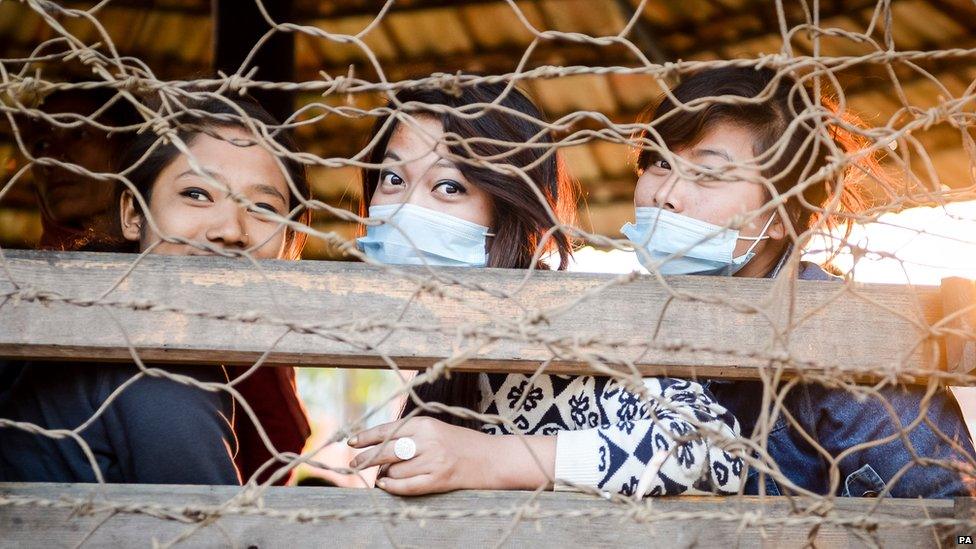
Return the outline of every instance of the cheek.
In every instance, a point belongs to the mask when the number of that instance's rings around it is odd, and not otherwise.
[[[65,159],[80,165],[93,172],[106,172],[111,171],[112,165],[112,161],[110,152],[112,145],[108,140],[103,138],[93,137],[94,138],[84,140],[74,143],[61,154]]]
[[[738,214],[743,214],[756,211],[762,208],[767,202],[767,196],[765,190],[758,184],[743,182],[736,184],[738,197],[736,212]],[[764,221],[760,220],[756,220],[751,223],[757,224],[761,227]]]
[[[640,207],[649,207],[654,206],[655,195],[661,183],[658,178],[646,173],[638,179],[635,190],[634,197],[635,206]]]
[[[403,201],[399,194],[381,193],[378,189],[372,193],[369,206],[390,204],[402,202]]]
[[[493,217],[493,213],[489,203],[477,200],[466,200],[462,202],[448,203],[433,201],[428,204],[420,204],[421,206],[467,221],[491,228]]]
[[[149,207],[152,218],[161,234],[170,237],[179,237],[187,239],[201,240],[205,239],[205,222],[208,210],[204,208],[191,207],[174,201],[166,201],[154,199]],[[152,228],[147,223],[145,236],[148,241],[155,241],[158,235],[154,234]]]
[[[727,225],[735,216],[749,211],[762,204],[755,204],[750,191],[755,189],[750,189],[750,184],[730,183],[724,185],[707,188],[698,188],[694,200],[688,202],[693,203],[694,217],[716,225]]]
[[[733,217],[742,211],[740,205],[734,201],[718,200],[714,200],[714,196],[706,196],[704,199],[697,201],[693,217],[717,225],[725,225],[729,223]]]
[[[248,224],[248,230],[251,246],[261,245],[250,253],[257,259],[275,259],[281,257],[285,240],[285,236],[286,232],[285,228],[277,223],[267,222],[263,222],[257,219],[252,219]]]
[[[416,201],[417,204],[473,223],[492,228],[494,213],[493,199],[489,193],[473,185],[468,185],[468,192],[460,197],[447,198],[443,195],[432,193],[425,195],[423,201]]]
[[[487,193],[480,193],[473,202],[474,202],[472,208],[475,214],[471,220],[481,225],[491,227],[494,216],[494,210],[492,201]]]

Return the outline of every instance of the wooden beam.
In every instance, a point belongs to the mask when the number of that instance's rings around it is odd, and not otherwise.
[[[665,52],[657,42],[655,35],[657,30],[650,23],[645,16],[641,14],[630,33],[632,42],[639,47],[642,52],[647,56],[649,60],[655,63],[665,63],[672,57]],[[623,19],[629,21],[638,7],[634,5],[628,0],[615,0],[616,7]]]
[[[630,361],[645,375],[659,375],[754,378],[773,361],[787,361],[787,369],[858,373],[932,370],[941,367],[940,342],[929,336],[927,328],[942,318],[939,288],[798,281],[792,291],[769,280],[687,276],[667,278],[667,288],[651,276],[635,276],[629,281],[609,275],[545,272],[527,273],[521,270],[404,268],[399,274],[359,263],[266,261],[259,264],[217,257],[148,256],[118,284],[135,259],[134,255],[6,251],[0,278],[0,356],[74,360],[131,360],[128,344],[149,362],[249,364],[271,349],[269,364],[387,368],[389,359],[406,369],[422,369],[466,351],[471,358],[452,366],[465,371],[532,372],[549,359],[548,373],[580,374],[593,372],[591,361],[619,367]]]
[[[377,490],[306,487],[269,488],[261,493],[259,503],[219,507],[242,493],[237,486],[201,486],[18,484],[0,484],[0,548],[42,545],[101,547],[165,545],[183,535],[190,546],[279,547],[435,547],[464,545],[472,547],[579,547],[632,546],[829,547],[874,546],[925,547],[948,541],[955,532],[945,525],[955,517],[952,500],[910,500],[842,498],[831,501],[778,497],[693,497],[650,498],[644,504],[612,502],[583,494],[469,491],[418,498],[397,498]],[[927,519],[936,526],[921,526]]]
[[[727,27],[729,19],[736,16],[754,17],[757,13],[775,22],[776,14],[774,4],[754,1],[749,6],[739,11],[727,10],[707,22],[699,22],[691,18],[680,19],[664,27],[657,26],[642,18],[632,39],[650,59],[659,61],[685,59],[707,50],[714,50],[760,37],[774,35],[779,31],[776,27],[751,29],[716,40],[696,41],[690,49],[667,48],[670,39],[680,36],[697,35],[703,25]],[[440,55],[403,56],[383,64],[387,79],[398,80],[412,78],[437,72],[452,73],[459,71],[488,74],[503,74],[513,71],[529,44],[519,46],[506,45],[498,48],[482,49],[475,56],[468,53]],[[636,66],[637,59],[627,48],[620,46],[599,46],[571,43],[563,39],[540,44],[533,53],[528,67],[543,65]],[[821,9],[821,15],[824,19],[874,6],[874,0],[856,0],[852,2],[824,5]],[[302,79],[314,79],[321,69],[334,76],[347,74],[350,62],[344,61],[337,64],[307,68]],[[375,71],[364,58],[353,60],[357,77],[376,79]],[[420,10],[438,7],[437,2],[410,4],[410,8]],[[375,15],[375,11],[366,10],[357,15]],[[396,6],[390,13],[399,13],[406,10]],[[343,12],[343,16],[355,16],[355,10]]]
[[[295,9],[295,19],[300,20],[369,16],[376,16],[384,3],[371,0],[339,1],[325,2],[302,2],[300,9]],[[197,16],[210,15],[210,0],[180,0],[176,2],[154,2],[147,6],[146,0],[112,0],[109,6],[114,8],[123,7],[145,9],[167,13],[175,13]],[[450,7],[498,3],[500,0],[423,0],[402,4],[398,1],[392,10],[399,13]],[[93,4],[88,0],[65,0],[64,4],[75,9],[88,9]],[[269,8],[279,0],[264,0],[264,5]]]

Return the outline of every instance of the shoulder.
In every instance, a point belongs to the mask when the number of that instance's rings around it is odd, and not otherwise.
[[[841,281],[844,279],[829,272],[820,265],[806,261],[801,261],[798,276],[799,280],[830,281]]]
[[[203,411],[221,412],[224,407],[226,396],[216,389],[215,384],[224,383],[228,380],[222,367],[166,367],[155,369],[153,374],[140,372],[135,366],[108,366],[100,370],[100,398],[116,400],[129,417],[143,421],[184,416],[195,416]]]
[[[0,361],[0,401],[21,401],[27,399],[39,401],[46,401],[61,405],[94,399],[99,383],[99,364],[64,363],[48,364],[29,361]]]

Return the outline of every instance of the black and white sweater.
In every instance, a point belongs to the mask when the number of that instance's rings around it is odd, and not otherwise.
[[[644,384],[652,398],[645,401],[625,389],[614,378],[583,376],[539,375],[530,386],[530,377],[518,374],[482,374],[480,378],[481,412],[511,420],[511,425],[487,425],[482,429],[489,434],[553,435],[557,437],[555,474],[558,488],[570,483],[633,496],[643,476],[642,495],[709,494],[737,493],[743,481],[743,460],[722,448],[740,434],[737,420],[697,382],[668,378],[644,378]]]

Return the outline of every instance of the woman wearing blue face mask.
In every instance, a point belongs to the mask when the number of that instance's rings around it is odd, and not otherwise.
[[[766,98],[747,105],[712,102],[699,109],[679,109],[673,99],[665,98],[652,114],[650,124],[672,155],[662,155],[649,146],[640,149],[638,159],[639,179],[635,193],[636,221],[622,228],[646,267],[664,274],[695,274],[771,278],[782,272],[793,249],[787,229],[790,225],[798,235],[820,220],[825,231],[847,223],[862,206],[858,178],[870,177],[888,183],[874,156],[867,154],[860,138],[831,123],[831,102],[824,100],[826,111],[807,110],[796,81],[767,69],[719,68],[688,76],[671,93],[682,105],[717,97]],[[974,451],[957,406],[949,393],[941,388],[928,399],[924,387],[885,387],[875,396],[859,402],[850,392],[807,382],[791,389],[783,404],[797,424],[789,423],[780,412],[768,436],[767,450],[789,482],[781,483],[766,475],[761,488],[757,471],[749,472],[746,493],[798,493],[798,489],[849,496],[948,497],[970,494]],[[744,436],[751,435],[762,410],[763,385],[759,382],[708,382],[717,399],[740,419]],[[837,152],[858,153],[852,166],[821,178],[831,152],[825,141],[832,140]],[[808,280],[837,280],[816,264],[801,261],[798,278]],[[843,455],[833,476],[830,462],[852,447],[887,437],[893,440]],[[814,116],[823,118],[830,131],[818,136]],[[784,197],[781,207],[764,207],[776,197]],[[914,422],[904,438],[893,437]],[[848,115],[847,128],[856,127],[857,121]],[[722,181],[702,175],[721,174]],[[898,417],[893,417],[884,401],[890,404]],[[649,131],[641,137],[654,141]]]
[[[739,433],[736,420],[697,383],[673,379],[646,378],[645,386],[652,398],[647,402],[624,390],[615,379],[587,376],[477,374],[457,373],[417,388],[419,399],[506,417],[516,426],[488,425],[450,415],[435,415],[401,420],[361,432],[348,442],[356,448],[375,447],[357,456],[351,467],[384,466],[378,486],[394,494],[413,495],[463,489],[532,489],[552,485],[555,479],[612,492],[644,495],[736,493],[742,484],[742,460],[723,448]],[[358,244],[368,257],[387,264],[529,268],[540,245],[557,254],[564,269],[572,252],[568,238],[558,230],[547,242],[544,236],[557,222],[567,223],[576,207],[576,196],[550,146],[524,147],[529,141],[551,146],[552,139],[539,122],[543,113],[516,88],[504,93],[503,84],[466,87],[457,96],[438,91],[404,91],[396,95],[411,119],[380,119],[375,126],[369,163],[387,167],[364,171],[362,214],[390,223],[370,224]],[[517,176],[449,159],[453,155],[464,158],[497,158],[499,163],[523,168],[532,185]],[[434,112],[434,106],[479,113],[491,101],[498,105],[473,118]],[[404,411],[405,416],[418,407],[410,400]],[[375,446],[392,436],[398,437],[394,444]]]

